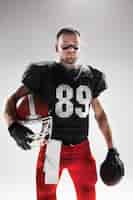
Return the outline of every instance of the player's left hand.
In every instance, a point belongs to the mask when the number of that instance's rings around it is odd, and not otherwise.
[[[119,154],[117,149],[112,147],[112,148],[109,149],[106,156],[106,161],[110,161],[115,160],[118,156],[119,158]]]
[[[116,148],[110,148],[108,151],[105,159],[102,163],[100,167],[100,176],[103,182],[107,185],[116,185],[122,178],[125,174],[125,171],[124,164],[120,158],[120,156]]]

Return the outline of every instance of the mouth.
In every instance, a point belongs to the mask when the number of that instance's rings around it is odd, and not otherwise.
[[[76,57],[74,56],[70,56],[65,59],[71,61],[72,61],[76,59]]]
[[[76,59],[74,58],[68,58],[70,59],[66,59],[65,63],[66,61],[66,64],[71,65],[68,67],[72,67],[70,66],[73,65],[76,61]]]
[[[76,55],[74,54],[68,54],[67,56],[68,58],[72,58],[72,59],[76,57]]]

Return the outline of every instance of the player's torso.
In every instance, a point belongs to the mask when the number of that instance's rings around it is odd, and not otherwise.
[[[62,66],[54,65],[50,70],[50,78],[48,82],[49,82],[51,90],[49,93],[50,94],[49,109],[53,118],[53,122],[52,137],[57,139],[61,139],[65,141],[75,141],[77,137],[84,137],[88,135],[89,110],[89,106],[91,99],[91,92],[89,80],[89,71],[87,71],[87,67],[85,68],[81,67],[80,70],[79,70],[74,73],[63,69]]]

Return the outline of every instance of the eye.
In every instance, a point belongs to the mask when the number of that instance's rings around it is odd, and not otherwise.
[[[77,50],[80,48],[77,46],[75,46],[74,49]]]
[[[63,46],[62,49],[65,50],[71,47],[67,45],[68,46]]]
[[[65,45],[61,47],[63,50],[68,50],[66,49],[72,48],[76,50],[78,50],[80,48],[76,45]]]

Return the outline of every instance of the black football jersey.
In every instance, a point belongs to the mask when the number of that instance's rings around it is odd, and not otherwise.
[[[31,64],[28,68],[24,73],[22,81],[35,95],[39,95],[44,101],[48,103],[50,115],[52,115],[53,119],[52,138],[57,139],[64,141],[68,143],[75,143],[76,139],[80,137],[80,138],[84,138],[88,136],[89,126],[89,109],[91,100],[99,95],[107,86],[105,80],[104,74],[100,71],[90,66],[82,66],[78,69],[67,69],[60,63],[52,62],[54,63],[49,63]]]

